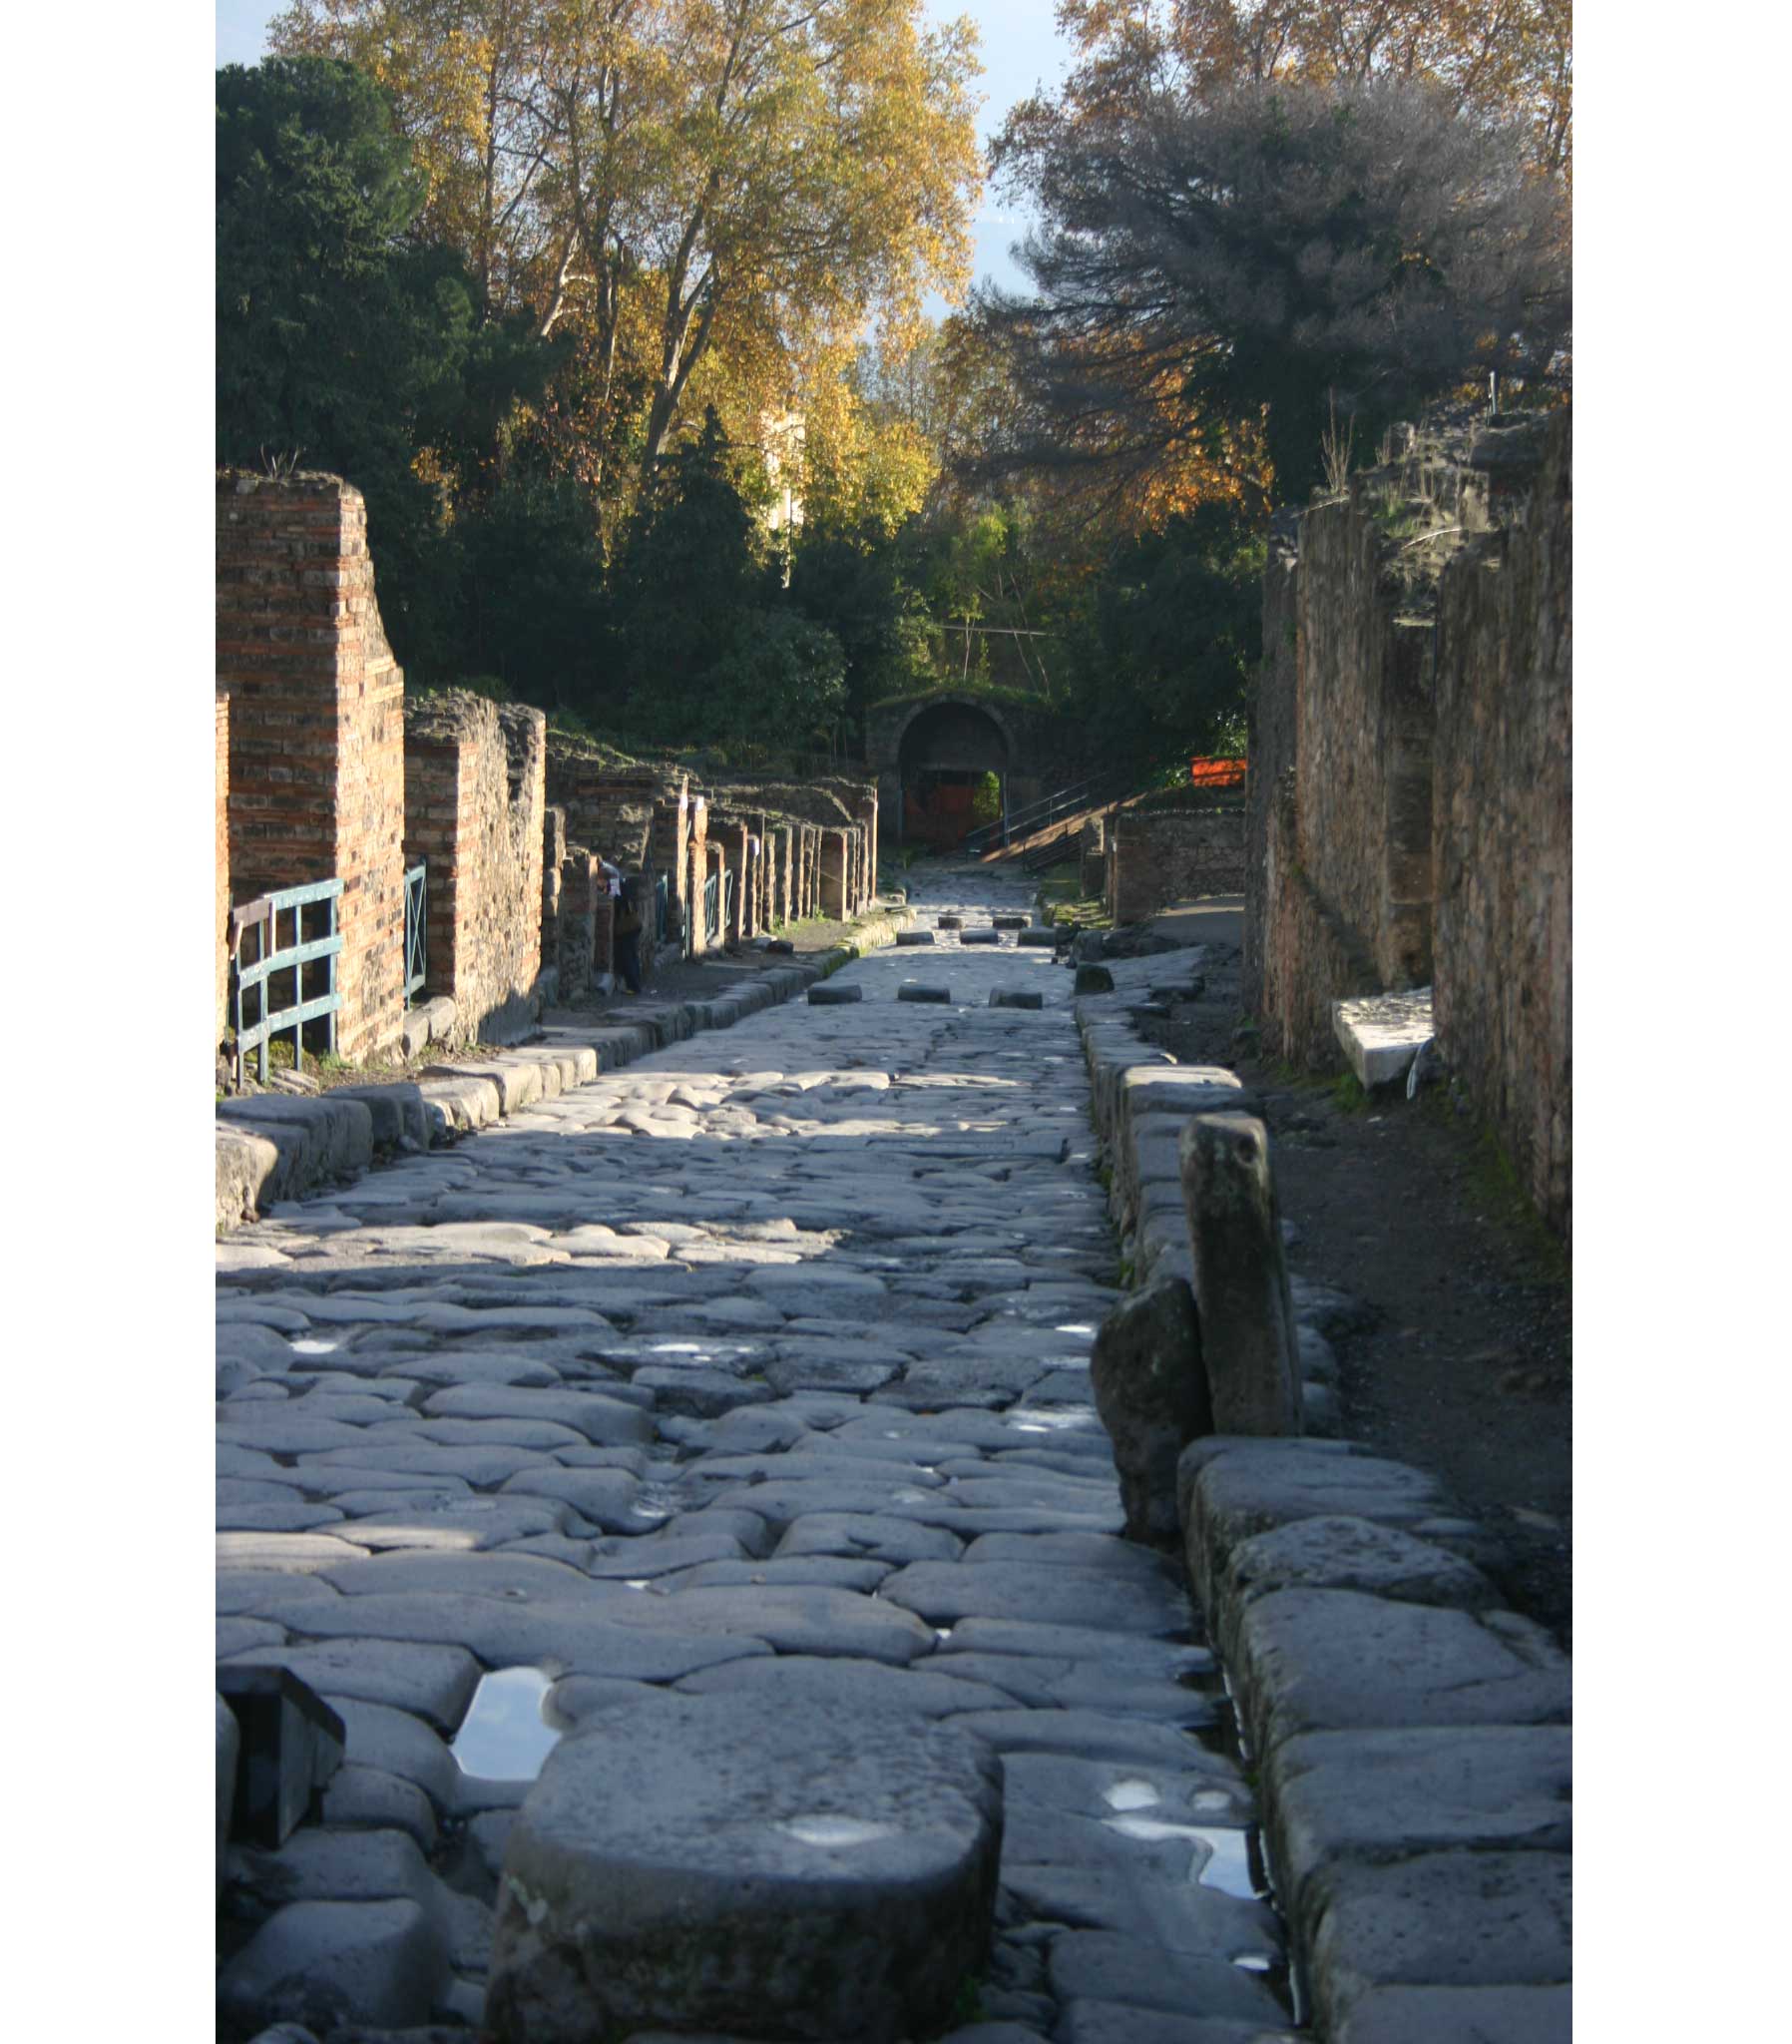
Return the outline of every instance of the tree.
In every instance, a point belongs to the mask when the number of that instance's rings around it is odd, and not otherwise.
[[[968,220],[979,178],[969,80],[975,69],[966,25],[923,29],[921,0],[297,0],[276,25],[277,46],[347,55],[389,86],[430,176],[429,217],[463,249],[483,291],[482,309],[526,306],[539,333],[582,328],[581,429],[630,444],[643,481],[670,445],[702,364],[718,350],[759,390],[786,397],[808,356],[877,316],[895,327],[912,322],[929,287],[956,288],[968,273]]]
[[[1137,473],[1189,452],[1224,463],[1226,441],[1261,425],[1280,494],[1302,495],[1317,473],[1321,424],[1332,400],[1373,427],[1474,373],[1534,371],[1550,358],[1568,322],[1568,251],[1561,185],[1527,172],[1522,130],[1463,118],[1440,86],[1378,78],[1355,85],[1251,84],[1198,94],[1161,47],[1147,42],[1108,67],[1103,94],[1019,109],[996,148],[1002,170],[1044,216],[1023,250],[1038,298],[986,293],[980,315],[1029,405],[995,465],[1087,466]]]

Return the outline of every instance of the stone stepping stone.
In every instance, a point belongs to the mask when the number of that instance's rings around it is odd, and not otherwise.
[[[1017,913],[994,913],[991,918],[992,926],[998,930],[1024,930],[1029,926],[1031,919],[1028,915]]]
[[[995,1007],[1034,1010],[1042,1010],[1044,1003],[1043,992],[1036,990],[1025,990],[998,988],[991,991],[988,1005]]]
[[[937,927],[944,930],[960,930],[963,925],[963,918],[955,914],[945,913],[937,917]]]
[[[809,987],[807,995],[808,1005],[834,1005],[858,1002],[863,1000],[863,988],[858,985],[840,986],[824,983]]]
[[[498,2038],[565,2044],[643,2029],[726,2032],[740,2025],[792,2038],[888,2043],[945,2029],[964,1976],[981,1969],[988,1947],[997,1880],[1002,1777],[977,1744],[949,1725],[818,1693],[799,1712],[774,1691],[671,1699],[605,1715],[555,1750],[509,1830],[486,2016]]]
[[[1023,946],[1045,947],[1056,947],[1059,940],[1058,933],[1055,928],[1034,928],[1030,927],[1021,930],[1016,941]]]
[[[961,932],[960,941],[962,945],[999,945],[1002,940],[1000,931],[993,928],[966,929]]]
[[[899,1001],[939,1004],[951,1004],[950,988],[942,986],[909,984],[898,988],[897,997]]]
[[[899,946],[933,945],[937,940],[933,930],[903,930],[896,934],[895,942]]]

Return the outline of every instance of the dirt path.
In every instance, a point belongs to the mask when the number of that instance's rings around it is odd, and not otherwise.
[[[1274,1144],[1281,1211],[1297,1230],[1289,1263],[1302,1277],[1347,1290],[1365,1303],[1367,1324],[1338,1342],[1345,1434],[1436,1472],[1507,1544],[1501,1588],[1514,1607],[1544,1624],[1571,1649],[1570,1299],[1567,1259],[1538,1223],[1470,1122],[1457,1118],[1442,1087],[1363,1103],[1353,1087],[1305,1079],[1255,1059],[1234,1035],[1240,1012],[1237,951],[1228,945],[1209,952],[1203,997],[1143,1023],[1146,1035],[1183,1061],[1228,1064],[1262,1094]]]

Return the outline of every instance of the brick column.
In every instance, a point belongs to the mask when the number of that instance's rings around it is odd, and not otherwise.
[[[305,472],[282,479],[228,471],[219,476],[216,502],[217,682],[229,689],[229,880],[237,899],[334,876],[344,882],[337,913],[338,1054],[357,1062],[397,1041],[403,1014],[403,680],[382,631],[361,493],[337,477]]]

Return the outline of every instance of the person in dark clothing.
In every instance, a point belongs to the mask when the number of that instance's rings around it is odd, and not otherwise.
[[[613,930],[615,965],[631,994],[641,994],[643,984],[640,957],[640,939],[643,923],[639,902],[639,881],[635,875],[622,878],[616,900]]]

